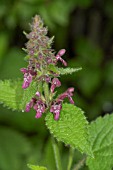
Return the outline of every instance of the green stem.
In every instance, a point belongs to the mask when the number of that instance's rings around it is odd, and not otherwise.
[[[58,145],[54,138],[52,138],[52,144],[54,153],[55,159],[57,170],[62,170],[62,168],[61,161],[60,154],[59,150]]]
[[[43,85],[44,91],[46,102],[47,105],[49,101],[49,88],[47,83],[45,81]]]
[[[74,167],[73,170],[77,170],[81,169],[81,168],[84,164],[86,160],[86,157],[85,157],[77,163]]]
[[[70,147],[69,152],[69,158],[68,163],[67,170],[70,170],[72,165],[74,153],[74,149]]]

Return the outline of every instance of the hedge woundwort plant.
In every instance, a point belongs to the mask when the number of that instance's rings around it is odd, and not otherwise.
[[[21,72],[23,73],[23,82],[20,80],[10,80],[0,81],[0,100],[4,105],[13,110],[17,110],[25,112],[30,112],[30,109],[34,109],[36,113],[35,117],[40,118],[45,115],[45,123],[50,132],[52,137],[52,141],[56,164],[56,170],[63,170],[62,161],[57,143],[61,141],[70,148],[69,155],[69,160],[67,166],[67,170],[77,170],[81,168],[85,163],[90,170],[112,170],[113,164],[113,114],[104,116],[103,118],[101,117],[94,121],[89,124],[85,116],[83,111],[75,105],[72,98],[74,90],[73,86],[69,88],[66,91],[59,95],[57,95],[57,88],[61,86],[60,77],[65,74],[71,74],[81,69],[82,68],[67,68],[67,62],[63,58],[64,53],[65,55],[66,50],[62,49],[57,53],[51,48],[53,41],[54,37],[50,38],[47,35],[48,29],[43,26],[43,22],[40,17],[41,16],[36,15],[33,19],[31,26],[30,24],[31,32],[28,34],[24,32],[28,40],[28,41],[24,50],[28,55],[24,58],[28,64],[27,68],[21,68]],[[83,159],[79,161],[77,165],[73,165],[73,161],[74,151],[75,148],[79,150],[83,155]],[[33,170],[46,170],[46,168],[32,165],[27,165]],[[60,68],[57,65],[60,61],[64,67]],[[69,98],[69,104],[65,102],[65,98]]]

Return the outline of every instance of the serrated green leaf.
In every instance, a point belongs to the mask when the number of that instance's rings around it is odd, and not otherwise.
[[[72,73],[80,71],[82,68],[81,67],[79,68],[64,68],[66,69],[62,68],[58,68],[58,70],[61,75],[68,74],[72,74]]]
[[[19,81],[4,80],[6,81],[0,81],[0,103],[2,103],[9,108],[11,108],[13,110],[21,110],[21,106],[20,106],[22,99],[23,94],[23,90],[21,86],[22,86],[22,81],[18,80]]]
[[[41,166],[37,166],[28,164],[28,167],[32,170],[47,170],[47,168]]]
[[[111,170],[113,166],[113,114],[110,115],[106,115],[104,118],[100,117],[95,121],[90,124],[90,134],[91,146],[94,153],[94,158],[87,157],[87,165],[88,165],[90,170]]]
[[[27,89],[24,90],[23,99],[22,98],[21,108],[24,110],[27,103],[29,103],[32,98],[33,97],[34,97],[36,92],[37,92],[38,87],[36,82],[32,81],[30,85]]]
[[[31,151],[31,146],[29,142],[25,136],[18,132],[14,130],[8,128],[2,127],[0,127],[0,169],[5,170],[23,170],[23,169],[25,170],[26,161],[27,161],[29,154]]]
[[[34,97],[35,94],[37,90],[37,83],[33,81],[32,82],[28,88],[26,89],[22,89],[22,81],[18,80],[19,81],[4,80],[6,81],[0,81],[0,103],[2,103],[10,109],[15,110],[21,111],[24,110],[27,103],[30,102],[31,98]]]
[[[88,154],[91,154],[89,146],[88,137],[88,123],[84,115],[84,112],[79,108],[71,104],[63,104],[63,107],[60,115],[60,119],[57,121],[56,122],[53,118],[53,116],[51,113],[47,114],[46,119],[46,124],[48,128],[49,129],[51,134],[53,134],[54,137],[56,137],[56,139],[63,142],[67,145],[69,145],[74,148],[76,148],[82,152],[84,152]]]

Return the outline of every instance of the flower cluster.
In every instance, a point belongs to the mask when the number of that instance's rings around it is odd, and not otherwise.
[[[37,83],[37,90],[35,96],[32,97],[31,101],[28,102],[24,111],[29,112],[32,107],[36,112],[36,118],[40,118],[44,112],[49,109],[54,115],[54,119],[57,120],[59,119],[61,108],[62,110],[62,105],[64,98],[68,98],[71,104],[75,104],[72,98],[74,90],[74,88],[69,88],[62,94],[55,98],[55,94],[56,94],[55,90],[56,88],[61,86],[61,83],[59,79],[60,74],[57,70],[58,67],[56,66],[59,60],[60,61],[61,61],[64,66],[67,66],[67,63],[62,58],[66,51],[65,49],[61,49],[56,55],[53,49],[51,49],[51,45],[54,37],[50,38],[46,35],[48,31],[47,32],[47,28],[43,26],[43,22],[40,17],[40,16],[36,15],[33,19],[33,23],[31,25],[31,31],[29,34],[25,34],[28,39],[28,43],[27,41],[26,46],[25,52],[26,51],[28,55],[27,54],[28,67],[26,68],[21,68],[21,72],[23,73],[24,77],[24,81],[22,87],[24,89],[28,88],[30,85],[32,81],[38,82]],[[41,81],[41,83],[43,88],[45,88],[44,85],[46,82],[46,87],[48,88],[49,96],[46,95],[45,89],[41,90],[38,87],[38,83],[39,85]]]

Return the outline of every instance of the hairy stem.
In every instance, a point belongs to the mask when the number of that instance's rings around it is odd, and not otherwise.
[[[47,83],[45,81],[43,85],[44,91],[46,102],[47,106],[49,102],[49,87]]]
[[[73,170],[79,170],[84,164],[86,160],[86,157],[85,157],[77,163],[74,167]]]
[[[69,152],[69,158],[68,163],[67,170],[70,170],[72,165],[74,153],[74,149],[70,147]]]
[[[52,136],[52,144],[54,153],[55,159],[57,170],[62,170],[61,160],[60,156],[60,152],[59,151],[58,145],[54,138]]]

